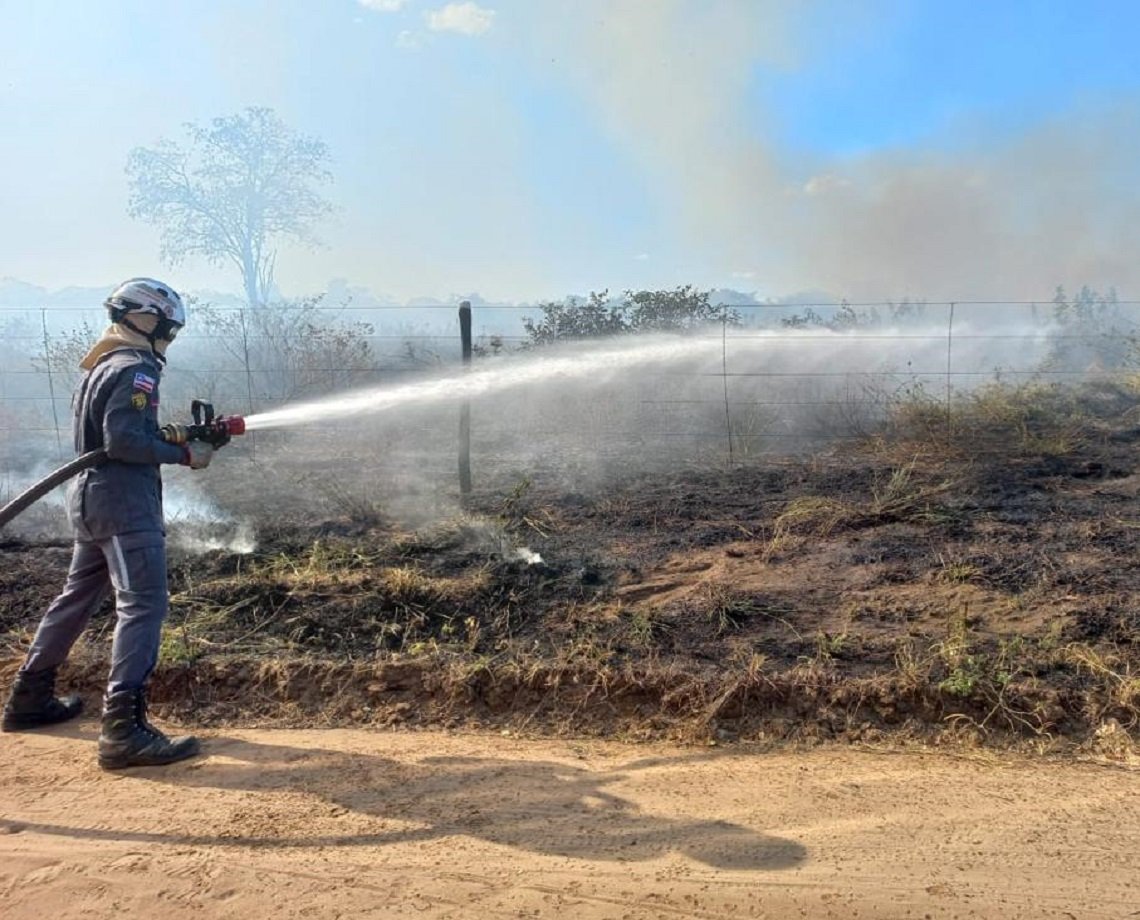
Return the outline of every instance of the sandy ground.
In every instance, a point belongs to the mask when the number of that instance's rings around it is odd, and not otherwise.
[[[1015,760],[986,754],[941,755],[833,748],[800,753],[642,746],[421,732],[240,730],[206,734],[206,756],[178,766],[105,774],[94,763],[94,721],[43,732],[0,736],[0,915],[8,920],[93,917],[184,918],[404,917],[733,918],[1140,917],[1140,774],[1127,769],[1081,763]]]

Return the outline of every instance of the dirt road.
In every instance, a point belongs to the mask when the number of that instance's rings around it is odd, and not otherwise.
[[[527,917],[558,918],[1021,917],[1140,918],[1140,775],[1125,769],[1085,764],[828,749],[802,753],[763,753],[427,733],[248,730],[209,733],[206,757],[175,767],[106,775],[94,765],[94,722],[45,733],[0,736],[0,915],[9,920],[92,917],[141,918]]]

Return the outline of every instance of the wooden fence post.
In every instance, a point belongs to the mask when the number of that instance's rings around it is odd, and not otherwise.
[[[459,439],[459,480],[461,496],[465,498],[470,495],[472,488],[470,453],[470,403],[465,399],[460,408]],[[465,370],[469,367],[472,357],[472,319],[470,301],[462,301],[459,306],[459,316],[462,350],[462,362]]]

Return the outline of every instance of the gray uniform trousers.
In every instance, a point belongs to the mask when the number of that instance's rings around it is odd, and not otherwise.
[[[168,612],[167,569],[164,534],[160,531],[145,531],[116,535],[105,539],[76,541],[66,584],[62,592],[50,606],[41,621],[24,665],[26,671],[36,671],[61,665],[92,616],[113,588],[115,592],[117,620],[112,643],[112,658],[107,693],[142,688],[156,664],[162,624]]]

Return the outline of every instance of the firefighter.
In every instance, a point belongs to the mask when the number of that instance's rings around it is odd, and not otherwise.
[[[68,516],[76,538],[65,588],[45,612],[4,708],[2,730],[18,731],[61,722],[79,715],[83,705],[79,696],[55,696],[56,672],[96,610],[112,590],[115,596],[116,622],[98,746],[99,764],[105,769],[174,763],[199,753],[199,742],[193,737],[169,738],[147,721],[145,685],[157,661],[161,627],[168,610],[167,568],[160,470],[161,464],[183,464],[197,470],[208,466],[214,449],[206,442],[168,443],[160,437],[158,423],[159,383],[166,350],[187,320],[181,297],[170,286],[150,278],[133,278],[118,286],[105,301],[111,324],[80,364],[85,373],[73,397],[75,449],[81,454],[104,447],[108,459],[78,475],[68,490]]]

